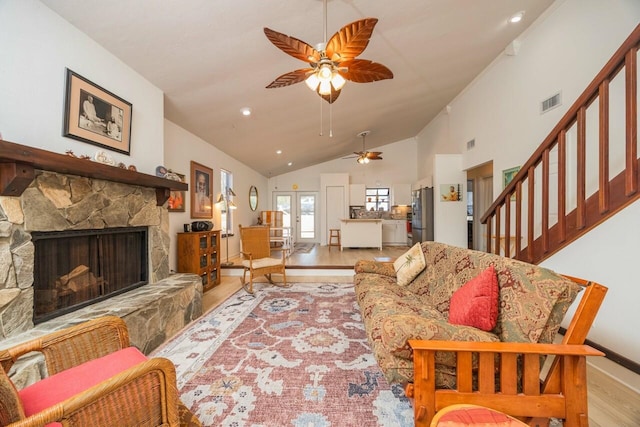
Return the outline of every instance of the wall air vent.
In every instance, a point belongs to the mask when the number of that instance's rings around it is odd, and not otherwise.
[[[467,145],[467,151],[468,151],[474,148],[475,144],[475,139],[471,139],[473,140],[468,141],[466,145]]]
[[[546,99],[541,102],[541,114],[545,113],[548,111],[561,105],[562,101],[561,100],[561,92],[560,92]]]

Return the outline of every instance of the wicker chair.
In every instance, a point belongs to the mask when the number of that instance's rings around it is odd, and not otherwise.
[[[41,426],[54,422],[72,426],[201,426],[200,422],[179,400],[177,390],[175,368],[168,359],[160,358],[147,359],[140,351],[130,345],[126,324],[118,317],[108,316],[86,322],[33,340],[8,349],[0,350],[0,425],[21,426]],[[18,358],[30,352],[41,352],[44,356],[48,377],[17,391],[6,374]]]
[[[242,281],[244,289],[253,295],[253,279],[257,276],[264,275],[271,284],[287,287],[286,281],[285,262],[285,251],[282,251],[281,258],[271,258],[270,237],[270,226],[254,226],[244,227],[240,225],[241,253],[243,259],[242,264],[244,269]],[[282,274],[283,278],[283,284],[274,283],[271,278],[272,273]],[[247,271],[249,274],[249,283],[246,282],[246,277]]]

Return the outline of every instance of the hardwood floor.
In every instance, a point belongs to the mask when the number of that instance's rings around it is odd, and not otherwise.
[[[633,427],[640,426],[640,376],[604,358],[594,358],[588,361],[589,418],[591,427]],[[342,251],[335,248],[321,247],[317,245],[307,252],[294,252],[287,260],[287,280],[293,282],[327,281],[338,282],[350,282],[353,274],[353,264],[360,259],[388,258],[393,260],[408,249],[407,247],[383,247],[382,251],[375,249],[346,249]],[[204,294],[203,299],[204,312],[212,309],[241,289],[241,281],[242,271],[239,258],[230,258],[234,265],[223,268],[221,284]],[[254,287],[259,293],[260,284]]]

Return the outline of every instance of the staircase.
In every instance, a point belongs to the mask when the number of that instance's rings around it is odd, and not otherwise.
[[[481,218],[487,229],[487,252],[500,253],[531,263],[537,264],[577,239],[613,215],[640,198],[639,186],[640,182],[637,135],[638,123],[638,50],[640,43],[640,25],[638,25],[563,117]]]

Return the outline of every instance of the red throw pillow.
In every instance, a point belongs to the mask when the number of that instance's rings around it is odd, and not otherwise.
[[[498,315],[499,289],[496,273],[493,264],[477,276],[469,281],[452,295],[450,303],[449,316],[449,323],[474,327],[489,332],[496,326]]]

